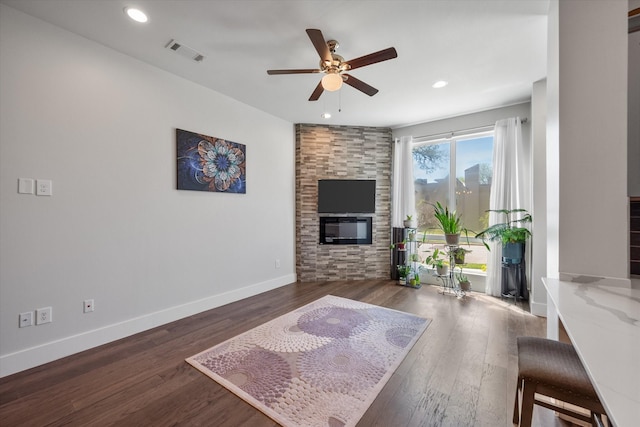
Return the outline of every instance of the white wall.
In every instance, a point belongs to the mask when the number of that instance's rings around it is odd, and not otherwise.
[[[557,253],[549,252],[558,258],[548,260],[549,275],[555,275],[559,272],[621,278],[628,278],[627,135],[627,2],[618,0],[609,2],[588,2],[551,0],[549,20],[548,99],[547,166],[549,247],[554,250],[557,242]]]
[[[546,219],[547,223],[546,234],[547,251],[546,255],[547,277],[557,278],[559,270],[559,189],[560,185],[559,164],[559,53],[558,1],[551,1],[549,6],[547,48],[547,82],[546,86],[547,106],[546,145],[546,206],[547,212]]]
[[[547,237],[546,232],[547,228],[546,183],[546,129],[547,117],[546,79],[534,82],[532,89],[531,113],[532,119],[531,143],[533,160],[532,165],[532,204],[531,213],[535,221],[532,225],[532,233],[535,237],[532,241],[532,258],[537,261],[532,265],[531,280],[530,307],[531,313],[541,316],[546,316],[547,294],[541,279],[546,276]]]
[[[9,8],[0,4],[0,375],[4,376],[118,338],[295,281],[294,232],[294,142],[294,125]],[[176,190],[176,127],[247,144],[247,195]],[[17,194],[17,178],[53,179],[53,197]],[[18,329],[18,314],[48,306],[53,308],[53,323]],[[83,299],[95,298],[95,313],[82,314]],[[280,259],[281,268],[275,269],[275,258]]]
[[[393,129],[392,134],[394,138],[399,138],[403,136],[410,136],[417,137],[443,133],[492,125],[498,120],[506,118],[519,116],[522,119],[526,118],[530,119],[530,103],[527,102],[511,106],[498,108],[465,115],[403,127]],[[530,132],[530,120],[522,126],[523,140],[526,144],[529,144]]]

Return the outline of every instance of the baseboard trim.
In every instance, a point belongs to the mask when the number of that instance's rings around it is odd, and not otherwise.
[[[542,317],[547,317],[547,306],[546,304],[538,303],[530,301],[530,310],[531,314]]]
[[[296,282],[296,274],[291,274],[248,286],[168,308],[124,321],[99,328],[8,354],[0,356],[0,378],[38,366],[92,348],[123,338],[208,310]]]

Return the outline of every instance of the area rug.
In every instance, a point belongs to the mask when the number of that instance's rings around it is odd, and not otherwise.
[[[429,324],[430,320],[399,311],[329,295],[186,359],[192,365],[285,427],[313,426],[355,426],[377,395]]]

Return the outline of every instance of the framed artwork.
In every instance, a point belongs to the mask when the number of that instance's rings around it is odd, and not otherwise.
[[[189,190],[246,194],[246,145],[210,136],[195,133],[180,129],[176,129],[177,157],[177,189],[182,190]]]

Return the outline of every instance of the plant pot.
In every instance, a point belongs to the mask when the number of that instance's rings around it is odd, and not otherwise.
[[[445,234],[445,240],[447,245],[458,245],[460,236],[459,232],[458,234]]]
[[[403,223],[405,228],[416,228],[417,223],[415,219],[414,221],[413,219],[411,220],[404,220]]]
[[[465,264],[465,258],[466,252],[462,251],[458,251],[460,252],[454,252],[454,258],[455,264],[459,265],[460,264]]]
[[[398,280],[398,284],[403,286],[407,284],[407,280],[406,279],[408,278],[404,277],[400,277]]]
[[[468,282],[459,282],[460,287],[462,291],[469,292],[471,289],[471,283],[467,281]]]
[[[524,253],[524,243],[507,243],[502,245],[502,259],[504,263],[511,264],[521,264]]]
[[[448,267],[446,264],[445,266],[439,267],[437,265],[436,270],[437,275],[442,276],[444,276],[448,274]]]

